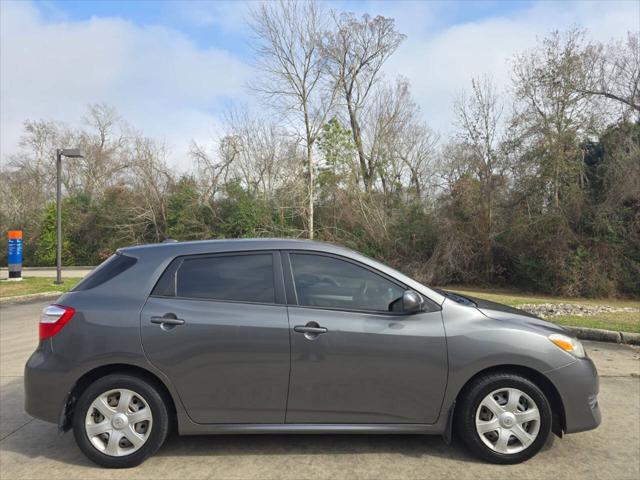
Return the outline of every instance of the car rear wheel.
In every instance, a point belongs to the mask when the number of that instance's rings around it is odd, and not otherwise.
[[[99,465],[111,468],[126,468],[136,466],[158,450],[166,438],[169,427],[168,411],[162,396],[151,384],[135,376],[123,374],[112,374],[95,381],[81,395],[74,409],[73,422],[74,436],[79,447],[88,458]]]
[[[472,452],[487,461],[503,464],[512,464],[524,461],[532,457],[540,450],[547,440],[551,430],[552,414],[549,402],[540,388],[527,378],[519,375],[507,373],[494,373],[476,379],[466,388],[456,413],[456,430],[458,435]]]

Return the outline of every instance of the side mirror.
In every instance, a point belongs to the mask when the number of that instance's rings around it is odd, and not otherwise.
[[[406,313],[413,313],[422,311],[424,307],[424,300],[421,295],[416,292],[412,290],[406,290],[403,295],[402,300],[402,311]]]

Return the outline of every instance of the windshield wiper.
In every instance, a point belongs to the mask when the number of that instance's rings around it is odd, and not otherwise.
[[[448,291],[440,289],[434,289],[439,293],[456,302],[457,303],[469,306],[477,307],[477,304],[472,300],[464,296]]]

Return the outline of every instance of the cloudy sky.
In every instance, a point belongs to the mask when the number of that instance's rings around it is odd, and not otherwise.
[[[237,2],[104,1],[20,2],[0,1],[0,154],[2,159],[16,150],[24,120],[51,119],[79,125],[89,103],[106,103],[117,108],[123,118],[146,134],[165,141],[170,150],[172,164],[185,168],[190,165],[186,154],[190,139],[205,141],[220,132],[224,112],[233,105],[253,102],[244,85],[252,78],[251,36],[245,21],[252,4]],[[328,8],[395,17],[398,29],[408,37],[385,68],[385,75],[391,79],[400,74],[408,78],[427,122],[444,135],[451,129],[451,101],[474,75],[490,74],[501,88],[510,86],[509,58],[516,52],[529,48],[550,31],[578,26],[588,29],[590,38],[606,41],[624,36],[626,31],[640,29],[640,4],[639,0],[595,2],[548,1],[424,2],[330,2]]]

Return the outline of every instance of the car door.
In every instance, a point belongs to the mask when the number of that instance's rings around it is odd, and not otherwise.
[[[397,281],[364,265],[343,257],[312,252],[293,251],[282,254],[291,330],[291,371],[286,422],[294,423],[434,423],[438,418],[447,378],[447,361],[445,337],[440,307],[428,301],[425,312],[407,314],[390,312],[390,304],[404,293],[406,287]]]
[[[175,259],[161,277],[141,313],[141,331],[144,350],[151,362],[172,380],[190,417],[197,423],[284,423],[289,375],[289,333],[279,252],[259,252],[188,256]]]

